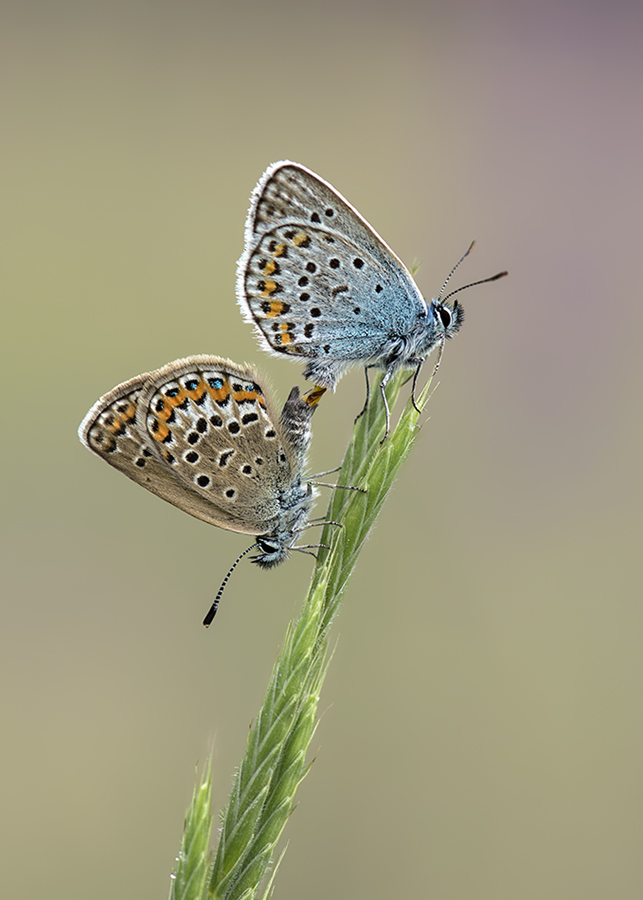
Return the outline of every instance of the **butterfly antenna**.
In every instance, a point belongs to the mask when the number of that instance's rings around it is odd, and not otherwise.
[[[442,294],[451,278],[459,266],[463,261],[471,252],[475,244],[475,240],[471,242],[471,243],[467,250],[454,266],[450,272],[442,286],[438,295],[435,301],[436,305],[441,302],[445,302],[440,300]]]
[[[471,287],[495,281],[508,275],[508,271],[503,271],[493,276],[469,284],[449,293],[441,302],[444,304],[449,298],[462,291]]]
[[[258,547],[257,542],[245,550],[240,555],[233,564],[223,580],[213,603],[203,621],[203,624],[206,628],[210,626],[217,612],[220,599],[225,589],[227,583],[235,568],[243,558],[247,554]]]

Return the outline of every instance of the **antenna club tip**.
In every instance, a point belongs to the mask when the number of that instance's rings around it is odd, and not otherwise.
[[[215,617],[218,610],[218,598],[212,606],[206,615],[202,623],[205,628],[209,628],[213,621]]]

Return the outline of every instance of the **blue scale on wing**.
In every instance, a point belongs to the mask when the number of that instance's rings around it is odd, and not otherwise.
[[[426,307],[420,296],[410,298],[407,284],[402,283],[398,271],[390,271],[381,260],[355,248],[352,243],[329,231],[309,227],[303,230],[294,223],[288,223],[263,236],[246,269],[246,293],[255,319],[272,349],[305,356],[317,356],[329,353],[348,359],[364,359],[376,354],[393,335],[407,332],[412,323],[425,314]],[[271,250],[281,254],[278,259],[271,258]],[[289,332],[286,344],[282,338],[285,329]],[[333,348],[329,351],[327,345],[330,340]]]

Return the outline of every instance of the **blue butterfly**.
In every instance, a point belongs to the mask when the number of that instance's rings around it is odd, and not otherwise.
[[[304,375],[314,382],[317,395],[334,388],[343,374],[354,365],[365,366],[368,402],[370,367],[385,370],[379,388],[386,408],[386,436],[389,430],[390,416],[384,390],[392,375],[401,368],[415,369],[413,397],[418,374],[431,351],[453,337],[462,325],[464,313],[459,301],[447,302],[459,289],[442,298],[448,279],[436,299],[427,304],[404,264],[348,201],[329,184],[302,165],[282,160],[269,166],[253,191],[245,231],[245,249],[238,263],[237,296],[244,317],[256,327],[262,346],[270,352],[308,360]],[[503,272],[473,284],[496,280],[508,274]]]

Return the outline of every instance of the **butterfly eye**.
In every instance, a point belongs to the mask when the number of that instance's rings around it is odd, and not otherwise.
[[[258,537],[256,543],[260,550],[264,553],[273,553],[279,551],[279,544],[263,537]]]
[[[437,308],[440,319],[445,330],[450,326],[452,319],[451,312],[445,307],[441,306]]]

